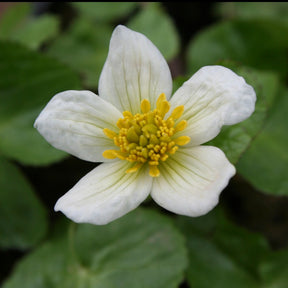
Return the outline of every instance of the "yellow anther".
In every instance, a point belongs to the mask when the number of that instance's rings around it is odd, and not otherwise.
[[[161,147],[160,145],[155,145],[153,150],[157,153],[160,151]]]
[[[174,140],[175,144],[178,145],[183,146],[181,145],[186,145],[188,142],[189,144],[190,138],[189,136],[181,136],[175,139]]]
[[[163,154],[166,152],[167,148],[166,146],[161,146],[160,153]],[[162,159],[161,158],[161,160],[162,160]]]
[[[166,143],[170,141],[170,137],[168,135],[164,135],[164,136],[159,137],[160,141],[166,142]]]
[[[168,148],[169,150],[174,146],[175,146],[176,143],[174,141],[170,141],[168,144]]]
[[[166,154],[164,154],[164,155],[160,157],[160,160],[164,162],[165,161],[166,161],[169,156]]]
[[[130,118],[128,119],[134,118],[132,113],[129,111],[125,111],[122,113],[125,118]]]
[[[158,159],[154,160],[150,160],[149,163],[148,161],[149,165],[155,166],[159,165],[159,163]]]
[[[120,151],[116,151],[115,149],[115,153],[116,157],[122,160],[125,160],[127,156],[127,153],[126,153]]]
[[[161,106],[160,106],[163,101],[166,101],[166,97],[165,93],[161,93],[158,98],[156,104],[157,109],[161,110],[160,109]]]
[[[138,142],[139,138],[139,137],[135,131],[135,130],[133,126],[129,128],[127,132],[127,140],[130,142],[134,142],[134,143]]]
[[[148,144],[147,147],[149,150],[149,157],[151,152],[152,154],[153,152],[153,150],[152,150],[154,146],[153,144]]]
[[[115,139],[113,138],[117,136],[117,133],[107,128],[104,128],[103,131],[106,136],[111,139]]]
[[[170,152],[168,153],[173,154],[177,151],[179,147],[177,146],[175,146],[168,151]]]
[[[159,106],[159,109],[158,107],[161,117],[164,117],[167,112],[169,111],[170,107],[170,103],[167,101],[162,101]]]
[[[116,124],[119,129],[124,128],[128,128],[129,126],[129,122],[125,119],[120,118],[117,122]]]
[[[135,172],[144,165],[142,164],[144,163],[137,163],[137,164],[130,168],[126,170],[126,173],[131,173]]]
[[[172,111],[170,118],[171,117],[176,120],[176,119],[180,118],[184,111],[184,107],[185,106],[181,105],[177,107]]]
[[[144,113],[148,113],[150,110],[150,106],[151,106],[149,101],[148,99],[144,99],[143,101],[142,99],[141,106],[141,111]]]
[[[155,165],[149,165],[149,175],[153,177],[158,177],[160,174],[160,172],[157,166]]]
[[[169,128],[170,128],[174,127],[175,123],[171,116],[166,120],[167,126]]]
[[[147,122],[146,120],[144,124],[144,121],[143,123],[145,126],[147,123],[150,124],[154,124],[155,122],[155,113],[151,112],[149,113],[148,113],[146,117],[147,118]]]
[[[113,159],[117,158],[117,156],[115,152],[117,151],[113,150],[105,150],[102,154],[103,157],[107,159]]]
[[[135,143],[131,143],[129,144],[125,147],[127,151],[129,151],[133,150],[137,148],[137,144]]]
[[[185,120],[180,121],[178,124],[177,124],[175,128],[174,133],[184,130],[187,126],[187,121]]]
[[[173,136],[174,132],[175,134],[175,129],[174,128],[170,128],[168,131],[168,134],[170,137]]]

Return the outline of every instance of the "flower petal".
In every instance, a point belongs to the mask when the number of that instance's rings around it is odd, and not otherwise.
[[[169,68],[163,56],[150,40],[140,33],[132,31],[124,26],[120,25],[115,28],[111,38],[108,56],[101,74],[99,82],[99,95],[116,106],[121,111],[128,110],[134,114],[140,112],[140,104],[143,99],[148,99],[151,103],[153,109],[155,106],[156,100],[161,93],[165,93],[167,98],[170,98],[172,89],[172,80]]]
[[[154,179],[151,196],[159,205],[168,210],[181,215],[192,216],[200,216],[205,214],[215,207],[218,202],[219,195],[223,189],[227,186],[229,180],[235,173],[235,168],[227,159],[222,150],[212,146],[198,146],[179,149],[174,155],[170,157],[161,165],[160,172],[160,177]]]
[[[222,66],[206,66],[202,68],[197,72],[177,90],[171,100],[171,104],[172,108],[180,105],[184,105],[185,109],[179,121],[184,119],[187,120],[187,128],[183,131],[179,133],[179,136],[186,135],[192,139],[188,145],[198,145],[206,142],[212,139],[219,133],[222,126],[235,124],[244,120],[252,114],[255,108],[256,95],[252,86],[248,85],[243,78],[239,76],[229,69]]]
[[[49,143],[56,148],[67,152],[81,159],[94,162],[101,162],[108,161],[102,155],[104,150],[116,148],[113,141],[104,135],[103,128],[108,128],[116,132],[116,122],[122,115],[113,105],[102,99],[90,91],[78,91],[70,90],[56,94],[50,101],[42,111],[36,120],[34,126]]]
[[[152,179],[149,175],[146,165],[133,173],[124,172],[132,166],[131,162],[121,160],[110,163],[103,163],[97,167],[81,179],[74,187],[58,200],[55,206],[55,211],[61,211],[68,217],[74,221],[80,223],[89,223],[99,225],[106,224],[122,216],[137,207],[150,193],[152,184]]]

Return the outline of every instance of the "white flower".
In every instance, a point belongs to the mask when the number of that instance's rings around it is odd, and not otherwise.
[[[99,96],[89,91],[65,91],[54,96],[35,121],[35,126],[45,139],[55,147],[65,151],[81,159],[94,162],[104,162],[81,179],[74,187],[58,200],[55,206],[55,211],[61,211],[75,222],[86,222],[101,225],[114,220],[134,209],[150,195],[159,205],[172,212],[189,216],[200,216],[210,211],[218,202],[219,194],[227,185],[229,180],[235,173],[235,169],[218,147],[200,145],[216,137],[223,125],[232,125],[249,117],[254,112],[256,97],[253,88],[231,70],[221,66],[205,66],[196,73],[171,97],[172,81],[168,65],[158,49],[143,35],[120,25],[114,31],[110,42],[109,53],[100,77],[99,86]]]

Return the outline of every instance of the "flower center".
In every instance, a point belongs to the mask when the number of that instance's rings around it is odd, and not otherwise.
[[[119,134],[107,128],[103,129],[104,134],[111,139],[113,139],[116,146],[120,148],[119,150],[107,150],[103,152],[103,157],[110,159],[118,158],[124,160],[135,162],[134,166],[126,171],[126,173],[136,172],[144,163],[148,162],[149,166],[149,172],[150,176],[155,177],[159,176],[160,172],[158,166],[161,161],[166,161],[170,154],[174,154],[177,150],[179,146],[187,144],[191,139],[187,136],[174,137],[174,134],[185,129],[188,123],[184,120],[180,121],[176,126],[174,121],[181,116],[184,110],[184,106],[182,105],[175,108],[167,119],[163,119],[170,108],[170,103],[166,100],[166,96],[163,92],[157,99],[156,108],[151,112],[149,100],[145,99],[141,102],[141,109],[142,113],[138,113],[134,115],[128,111],[123,112],[124,118],[120,118],[117,122],[117,126],[119,129]]]

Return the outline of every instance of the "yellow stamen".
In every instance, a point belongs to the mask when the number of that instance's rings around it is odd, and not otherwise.
[[[133,114],[129,111],[125,111],[122,113],[124,117],[133,119]]]
[[[162,101],[160,105],[159,110],[161,117],[164,117],[167,112],[169,111],[170,107],[170,103],[167,101]]]
[[[117,158],[115,151],[116,150],[105,150],[102,154],[103,157],[107,159],[113,159]]]
[[[137,148],[137,144],[135,143],[132,143],[128,144],[126,149],[129,151],[133,150]]]
[[[160,173],[160,172],[157,166],[155,165],[149,165],[149,175],[153,177],[159,177]]]
[[[115,154],[119,159],[124,160],[126,159],[127,155],[126,153],[120,151],[116,151],[115,149]]]
[[[125,172],[130,173],[136,172],[143,165],[149,165],[149,175],[153,177],[157,177],[161,174],[158,165],[168,159],[170,155],[175,153],[179,146],[187,144],[191,139],[187,136],[174,137],[174,133],[185,130],[187,123],[184,119],[175,126],[175,120],[179,118],[183,113],[185,107],[181,106],[175,108],[168,119],[163,119],[170,108],[170,103],[166,100],[166,96],[163,92],[157,99],[155,110],[151,110],[151,105],[148,99],[141,100],[141,112],[134,115],[128,111],[123,111],[123,117],[116,122],[120,132],[117,133],[107,128],[103,129],[104,134],[109,138],[113,140],[115,145],[120,150],[107,150],[103,152],[103,157],[110,159],[120,158],[136,164]]]
[[[147,119],[145,123],[146,125],[146,123],[151,124],[152,124],[156,121],[154,121],[155,117],[154,113],[148,113],[147,115]]]
[[[129,125],[128,121],[125,120],[121,118],[117,121],[117,124],[116,124],[119,129],[124,128],[128,128],[129,126]]]
[[[172,111],[171,116],[175,121],[177,119],[180,118],[184,111],[184,107],[185,106],[181,105],[177,107]]]
[[[184,130],[187,126],[187,121],[185,120],[180,121],[178,124],[177,124],[175,128],[174,133]]]
[[[135,172],[144,165],[142,164],[144,163],[137,163],[137,164],[130,168],[126,170],[126,173],[131,173]]]
[[[141,111],[144,113],[148,113],[150,110],[150,104],[149,100],[145,99],[143,101],[142,99],[141,106]]]
[[[159,111],[160,110],[160,106],[163,101],[166,101],[166,97],[165,93],[161,93],[158,98],[156,103],[156,107]]]
[[[172,147],[170,150],[169,148],[169,152],[171,155],[175,154],[175,153],[178,149],[180,147],[177,146]]]
[[[190,138],[189,136],[181,136],[175,139],[174,140],[175,144],[178,145],[182,146],[187,144],[188,142],[189,144]]]
[[[104,128],[103,131],[106,136],[111,139],[115,139],[113,138],[116,137],[118,134],[115,132],[107,128]]]
[[[166,161],[169,156],[166,154],[162,156],[161,155],[160,160],[164,162],[165,161]]]

